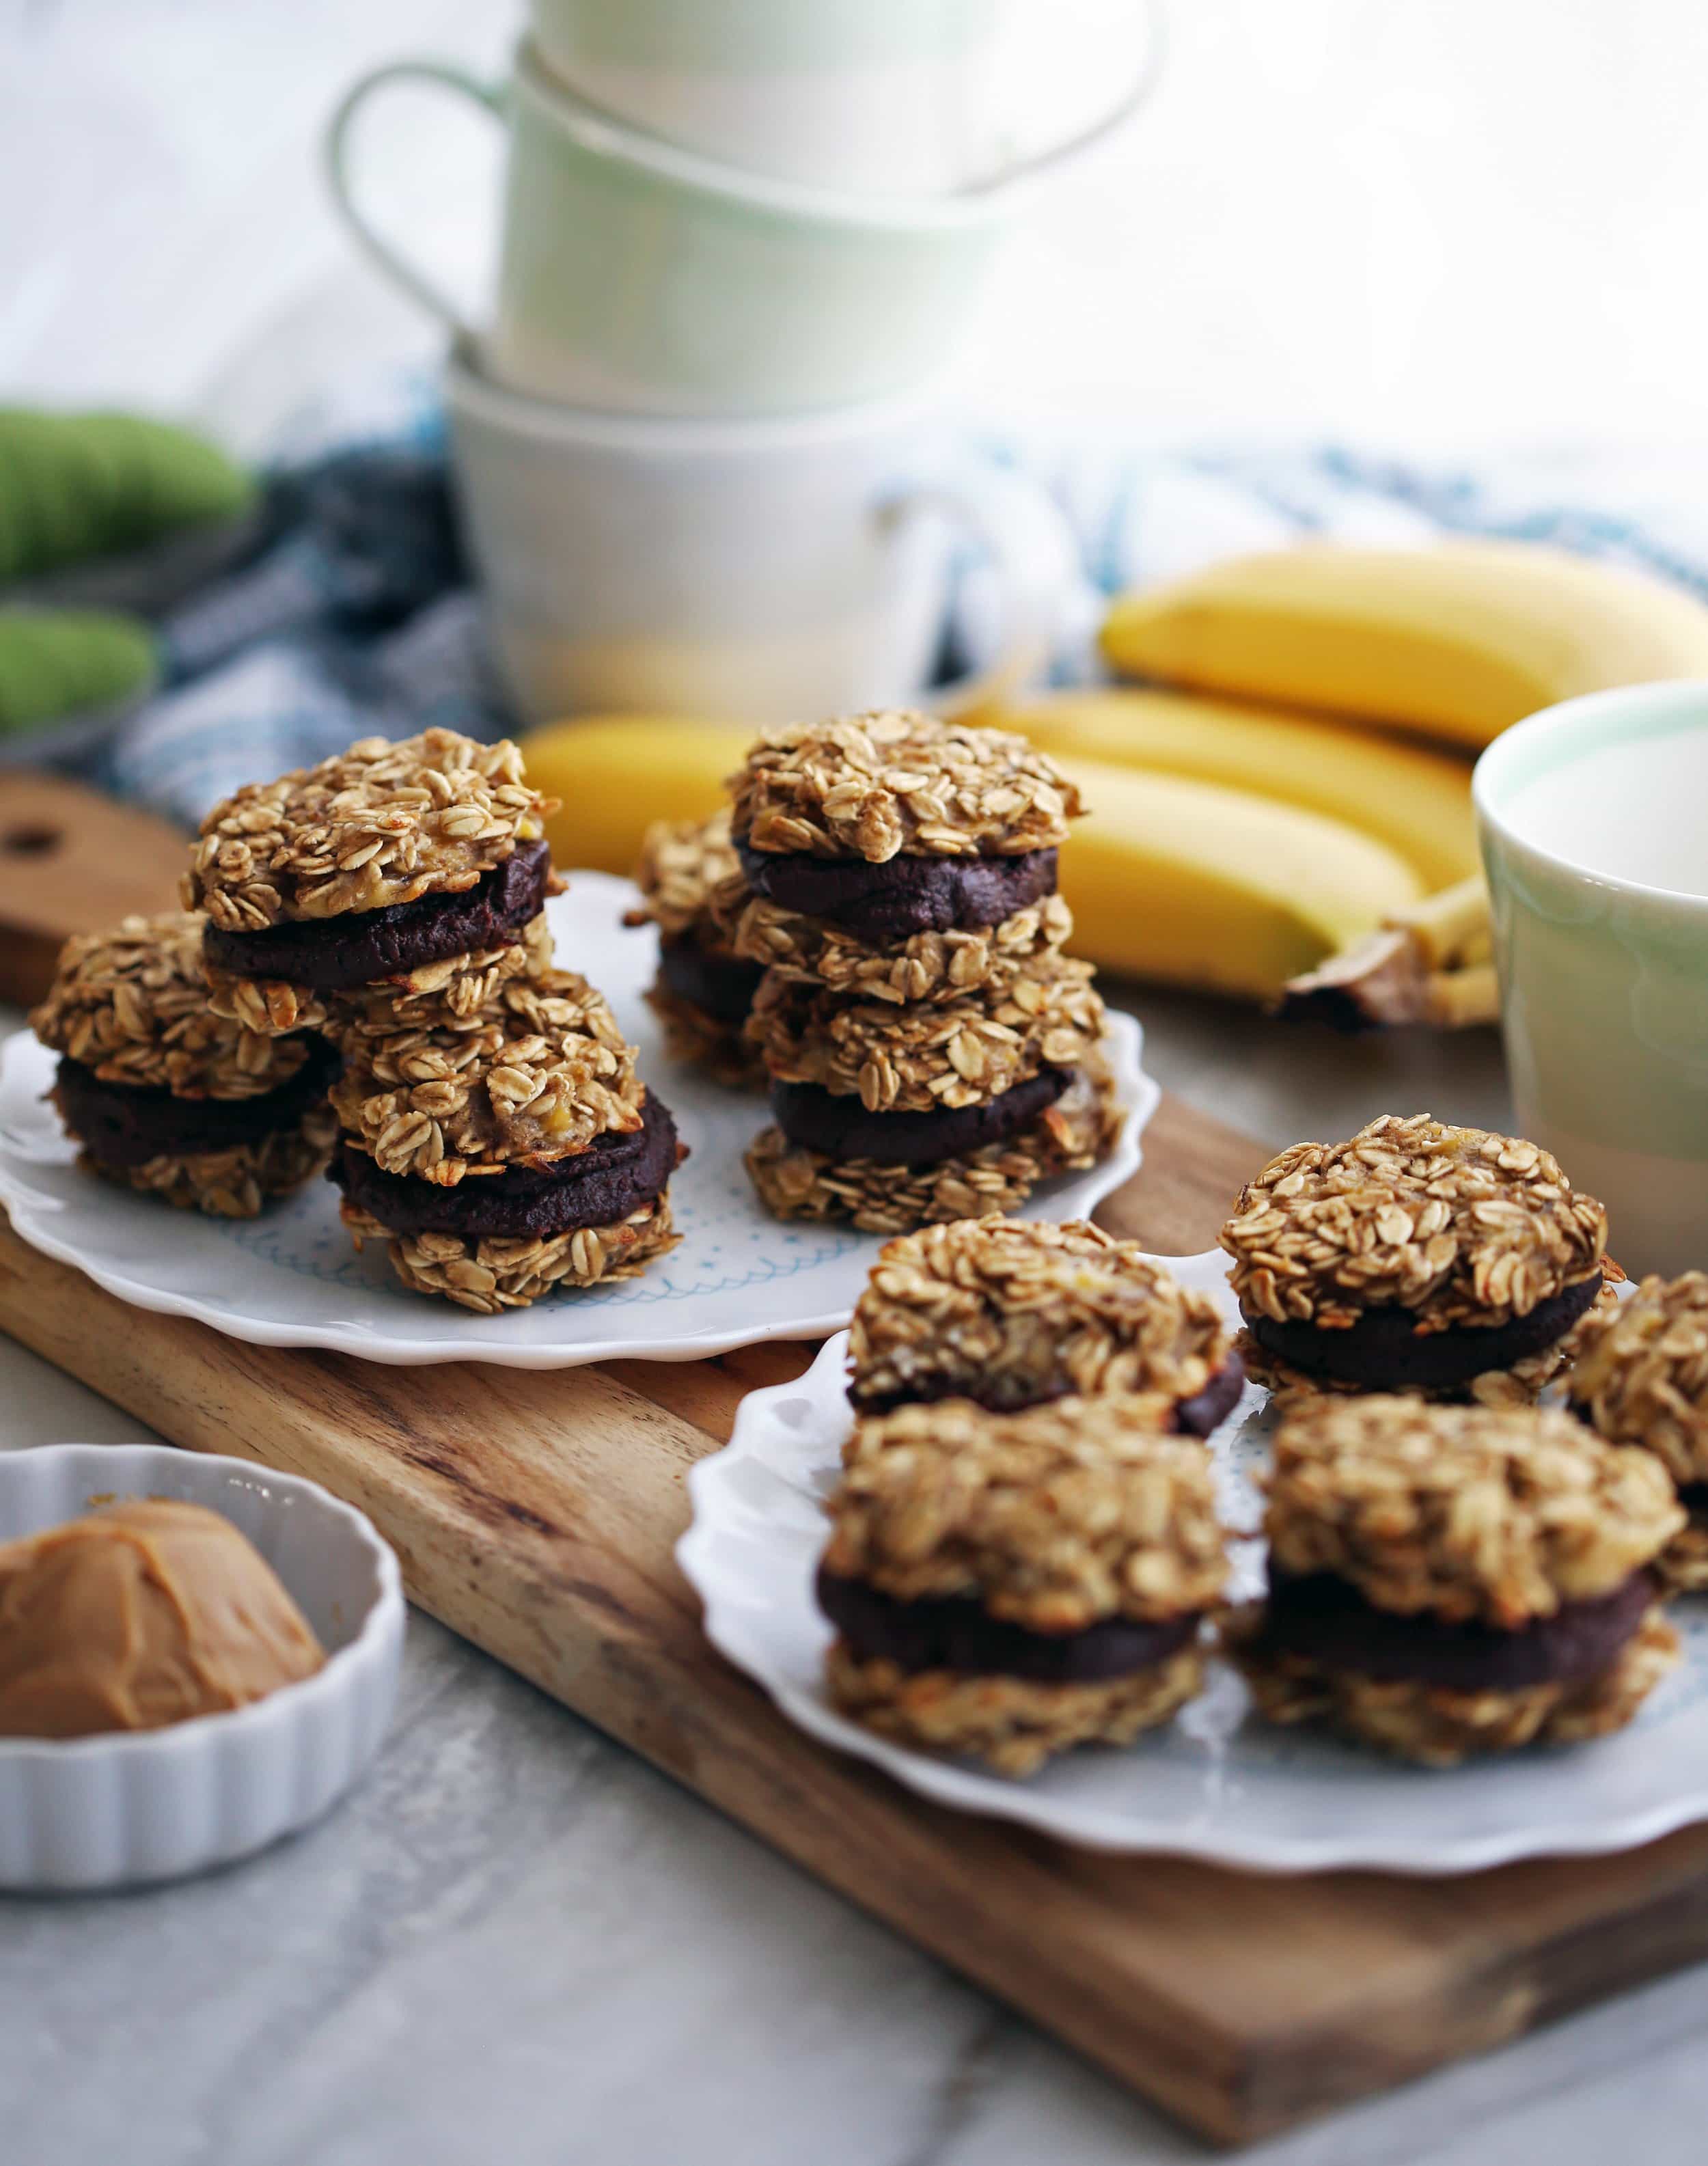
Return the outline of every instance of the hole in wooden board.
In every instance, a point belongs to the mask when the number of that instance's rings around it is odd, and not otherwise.
[[[0,832],[0,851],[10,855],[28,856],[44,855],[57,848],[65,840],[62,830],[44,824],[23,824]]]

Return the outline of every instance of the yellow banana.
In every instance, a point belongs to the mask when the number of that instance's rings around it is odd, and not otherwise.
[[[1184,775],[1264,795],[1328,816],[1373,835],[1414,866],[1428,890],[1450,885],[1478,869],[1479,858],[1470,796],[1470,767],[1464,759],[1334,722],[1159,689],[1068,690],[990,717],[996,725],[1020,731],[1058,761],[1078,758]]]
[[[1295,806],[1179,776],[1098,764],[1075,758],[1057,763],[1078,787],[1092,816],[1077,825],[1062,852],[1060,885],[1075,917],[1074,950],[1115,973],[1264,999],[1389,914],[1417,901],[1423,887],[1412,867],[1374,837]]]
[[[655,819],[691,820],[709,816],[725,800],[725,781],[739,769],[756,732],[747,725],[679,716],[630,716],[593,717],[548,725],[528,735],[523,747],[531,781],[561,803],[546,824],[555,863],[565,869],[583,867],[626,875],[635,864],[646,829]]]
[[[1308,810],[1204,781],[1073,759],[1062,762],[1092,811],[1062,851],[1062,887],[1078,922],[1074,948],[1111,971],[1265,998],[1393,913],[1417,901],[1423,886],[1411,864],[1374,837]],[[630,716],[551,726],[530,736],[525,746],[531,779],[563,802],[547,826],[557,863],[626,872],[652,817],[702,817],[723,800],[725,779],[739,766],[751,733],[740,725]]]
[[[1117,600],[1104,626],[1103,650],[1117,674],[1431,733],[1479,748],[1515,721],[1555,701],[1595,689],[1708,674],[1708,606],[1658,579],[1532,544],[1467,539],[1414,549],[1377,550],[1323,544],[1231,560],[1162,588]]]

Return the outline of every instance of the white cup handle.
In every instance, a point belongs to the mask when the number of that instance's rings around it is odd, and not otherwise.
[[[926,511],[944,515],[969,531],[989,553],[999,584],[1004,632],[1000,650],[986,668],[930,688],[921,695],[921,704],[933,712],[952,716],[1006,699],[1027,681],[1047,659],[1083,581],[1078,546],[1065,516],[1038,484],[1000,469],[992,468],[925,483],[888,499],[885,519],[899,522]]]
[[[335,205],[349,231],[371,261],[409,297],[461,339],[472,335],[457,307],[433,278],[393,247],[369,222],[356,198],[351,175],[351,134],[357,114],[374,92],[388,84],[413,80],[456,92],[496,118],[503,118],[504,91],[453,65],[427,60],[406,60],[384,65],[357,80],[344,95],[327,125],[323,147],[325,170]]]

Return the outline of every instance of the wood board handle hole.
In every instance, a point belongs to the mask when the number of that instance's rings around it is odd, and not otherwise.
[[[45,855],[58,848],[65,840],[64,830],[40,822],[29,822],[0,831],[0,853],[13,856],[37,857]]]

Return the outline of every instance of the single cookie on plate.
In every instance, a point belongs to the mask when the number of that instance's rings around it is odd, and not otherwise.
[[[327,1161],[337,1130],[326,1097],[336,1058],[318,1038],[257,1035],[211,1012],[200,964],[204,920],[192,912],[129,917],[111,932],[76,936],[65,945],[50,993],[29,1018],[39,1039],[61,1055],[51,1097],[86,1168],[121,1185],[218,1217],[252,1218],[268,1199],[298,1188]]]
[[[1073,1395],[1111,1392],[1157,1393],[1168,1403],[1168,1428],[1207,1436],[1238,1403],[1244,1376],[1221,1316],[1209,1296],[1187,1289],[1135,1242],[1120,1241],[1089,1223],[973,1220],[927,1227],[886,1243],[853,1313],[850,1339],[851,1402],[862,1413],[956,1396],[1004,1413]]]
[[[1110,1394],[997,1415],[957,1398],[862,1419],[829,1510],[833,1529],[817,1577],[818,1602],[838,1633],[826,1661],[829,1694],[838,1709],[878,1733],[911,1746],[980,1757],[1004,1773],[1029,1775],[1052,1755],[1086,1742],[1123,1744],[1173,1715],[1203,1684],[1202,1619],[1221,1600],[1227,1565],[1209,1455],[1199,1441],[1162,1432],[1168,1399]]]
[[[1656,1569],[1669,1588],[1694,1592],[1708,1589],[1708,1273],[1694,1270],[1671,1280],[1647,1276],[1625,1302],[1589,1319],[1568,1388],[1574,1411],[1610,1443],[1642,1446],[1657,1455],[1672,1477],[1689,1522],[1658,1559]]]
[[[1610,1445],[1564,1412],[1518,1407],[1438,1406],[1396,1396],[1317,1397],[1297,1404],[1278,1432],[1264,1524],[1269,1544],[1269,1598],[1229,1624],[1226,1638],[1263,1718],[1283,1725],[1320,1720],[1405,1759],[1437,1767],[1539,1741],[1574,1742],[1621,1728],[1678,1658],[1678,1637],[1663,1619],[1652,1566],[1684,1523],[1663,1466],[1646,1450]]]
[[[733,1089],[763,1087],[764,1066],[743,1030],[763,972],[760,965],[737,954],[731,943],[731,928],[746,896],[746,885],[730,838],[729,813],[724,811],[704,822],[655,821],[646,833],[633,877],[645,901],[625,919],[630,926],[653,922],[659,927],[659,970],[646,997],[660,1019],[672,1056]]]
[[[1080,806],[1077,793],[1047,758],[1018,736],[910,712],[872,714],[768,732],[756,742],[732,784],[735,844],[752,896],[733,934],[738,952],[785,976],[864,999],[903,1002],[957,998],[1059,949],[1071,931],[1071,917],[1057,895],[1057,852]]]
[[[562,886],[553,874],[541,823],[551,804],[527,784],[519,749],[508,741],[488,746],[443,728],[403,741],[367,738],[313,768],[242,789],[210,812],[192,850],[184,900],[208,913],[203,960],[214,1008],[257,1033],[336,1025],[341,1002],[376,985],[414,996],[422,1018],[472,1012],[498,984],[541,960],[544,902]]]
[[[1595,1198],[1574,1191],[1552,1156],[1530,1142],[1417,1117],[1382,1117],[1340,1144],[1299,1144],[1282,1154],[1246,1187],[1220,1237],[1246,1326],[1238,1348],[1252,1376],[1282,1393],[1384,1392],[1494,1405],[1529,1404],[1574,1359],[1585,1317],[1615,1300],[1609,1281],[1623,1276],[1605,1256],[1606,1212]]]
[[[545,1292],[632,1276],[675,1244],[667,1185],[684,1154],[667,1107],[648,1091],[605,1000],[575,973],[555,970],[501,985],[478,1013],[430,1028],[389,1028],[374,1011],[341,1038],[345,1065],[332,1098],[345,1139],[329,1173],[343,1193],[342,1218],[358,1239],[387,1239],[393,1268],[408,1287],[487,1314],[530,1305]]]

